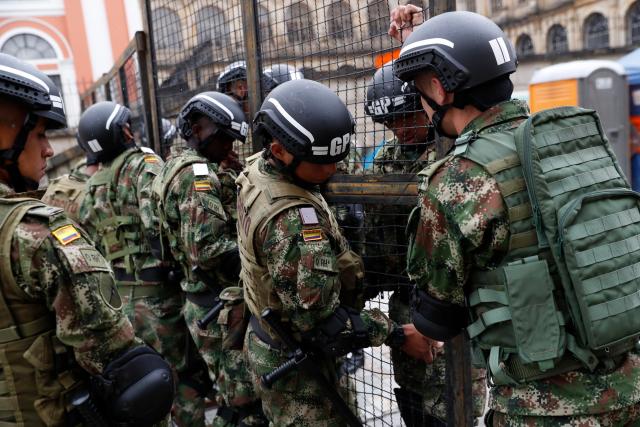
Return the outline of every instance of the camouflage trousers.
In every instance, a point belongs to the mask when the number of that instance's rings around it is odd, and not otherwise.
[[[592,415],[558,416],[525,416],[511,415],[490,410],[485,418],[485,423],[487,427],[582,427],[621,427],[623,426],[636,427],[640,426],[640,402],[618,410],[600,414]]]
[[[432,365],[413,358],[400,350],[392,348],[391,353],[395,380],[398,385],[422,397],[421,407],[424,413],[444,421],[446,420],[445,359],[443,351]],[[485,370],[472,368],[473,381],[472,385],[474,418],[483,416],[486,400],[486,389]],[[406,296],[397,291],[389,299],[389,318],[400,324],[411,323],[410,305]]]
[[[199,352],[207,366],[211,380],[217,385],[218,391],[217,402],[219,406],[227,406],[240,410],[255,407],[259,409],[259,405],[256,405],[257,397],[247,370],[243,352],[239,351],[222,349],[222,329],[215,321],[210,323],[206,330],[201,330],[195,322],[205,316],[209,309],[187,300],[184,306],[183,314],[189,330]],[[249,414],[243,421],[245,425],[258,425],[262,423],[261,413],[254,414],[248,409]],[[218,416],[214,421],[214,426],[222,426],[231,425]]]
[[[332,409],[332,405],[326,394],[312,378],[304,372],[294,371],[276,381],[269,390],[260,384],[260,377],[264,374],[271,372],[288,359],[286,352],[273,348],[256,336],[250,326],[245,337],[245,350],[251,376],[259,396],[262,401],[262,408],[269,421],[269,426],[286,427],[290,426],[305,427],[336,427],[347,426],[341,417]],[[354,386],[348,383],[348,379],[345,375],[338,381],[337,372],[339,364],[334,361],[327,361],[325,366],[319,366],[318,370],[333,380],[343,398],[355,409],[355,394],[349,391],[355,390]]]
[[[182,298],[180,292],[164,297],[141,297],[131,298],[123,292],[122,298],[124,311],[134,327],[136,335],[166,358],[174,369],[177,378],[181,378],[179,374],[186,368],[186,354],[188,335],[187,328],[181,313],[182,305]],[[204,427],[205,423],[204,412],[204,400],[196,390],[182,380],[178,380],[173,410],[173,420],[179,427],[186,426]]]

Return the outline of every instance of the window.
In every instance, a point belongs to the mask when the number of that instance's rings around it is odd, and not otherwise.
[[[369,30],[369,36],[373,37],[386,34],[389,26],[390,14],[387,0],[378,0],[369,2],[367,9],[368,26]]]
[[[226,22],[224,14],[218,7],[208,6],[199,10],[196,15],[196,25],[198,46],[210,40],[215,47],[223,47],[227,45],[229,37],[229,27]]]
[[[305,2],[299,1],[288,7],[285,14],[288,41],[293,43],[296,42],[308,41],[314,38],[312,25],[312,21],[309,9]]]
[[[584,28],[584,45],[585,49],[596,49],[609,47],[609,33],[607,20],[601,13],[594,13],[589,15],[585,21]]]
[[[523,34],[518,37],[516,44],[516,52],[519,58],[523,58],[534,54],[534,48],[533,43],[531,37],[527,34]]]
[[[166,8],[161,7],[153,10],[152,15],[152,23],[155,39],[155,43],[157,47],[162,49],[169,48],[183,48],[183,40],[181,32],[181,26],[180,19],[176,12]]]
[[[330,38],[343,40],[352,37],[353,33],[351,15],[351,9],[349,3],[345,1],[335,1],[329,5],[327,12],[327,34]]]
[[[633,45],[640,44],[640,2],[637,1],[631,5],[627,13],[627,17],[626,21],[627,27],[627,43]]]
[[[263,6],[259,6],[258,10],[259,16],[259,22],[260,34],[261,40],[267,40],[272,38],[273,36],[270,20],[269,10]]]
[[[556,24],[550,28],[548,33],[547,40],[547,49],[548,53],[555,53],[555,54],[567,52],[569,51],[566,29],[562,25]]]
[[[54,48],[43,38],[33,34],[19,34],[9,38],[3,45],[1,50],[2,52],[16,57],[23,60],[53,59],[57,58]]]

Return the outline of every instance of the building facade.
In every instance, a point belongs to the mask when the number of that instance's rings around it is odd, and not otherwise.
[[[135,32],[142,29],[142,18],[139,0],[1,0],[0,5],[0,52],[10,54],[31,63],[50,76],[60,87],[62,91],[70,127],[75,127],[79,118],[80,112],[79,94],[94,81],[110,68],[133,36]]]

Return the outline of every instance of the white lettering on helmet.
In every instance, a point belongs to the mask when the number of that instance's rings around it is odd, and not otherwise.
[[[332,139],[330,146],[330,156],[337,156],[343,153],[348,149],[351,138],[351,134],[347,133],[341,137],[337,137]]]

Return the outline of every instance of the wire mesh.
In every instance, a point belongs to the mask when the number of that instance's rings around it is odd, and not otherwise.
[[[435,157],[427,155],[431,151],[429,127],[418,97],[411,98],[412,87],[393,81],[390,72],[373,87],[373,75],[397,55],[400,45],[388,36],[390,9],[399,2],[383,0],[258,0],[254,2],[261,64],[265,69],[277,64],[287,64],[296,68],[308,79],[319,81],[334,90],[346,104],[356,122],[355,139],[350,156],[340,165],[340,173],[359,176],[382,177],[397,176],[400,181],[415,181],[415,173]],[[242,16],[245,12],[238,1],[201,0],[179,3],[169,0],[150,0],[151,22],[155,43],[155,61],[157,72],[157,97],[161,117],[175,119],[182,105],[196,93],[216,89],[217,77],[228,66],[258,52],[247,52],[243,38]],[[400,323],[410,323],[408,312],[410,286],[405,267],[407,240],[404,233],[414,199],[409,203],[396,203],[394,198],[382,199],[383,203],[372,203],[352,197],[349,201],[332,203],[332,207],[353,249],[362,255],[366,270],[365,279],[368,295],[367,308],[379,308]],[[395,367],[389,347],[365,348],[363,360],[355,353],[343,368],[349,378],[348,385],[356,395],[359,416],[369,426],[403,425],[394,390],[400,386],[420,394],[420,384],[397,372],[407,369],[406,363],[394,356]],[[426,366],[410,365],[418,382],[424,381],[428,374]],[[236,147],[241,159],[251,154],[252,146],[248,143]],[[420,411],[424,408],[423,401],[406,402],[409,408]],[[425,0],[408,2],[423,7],[425,15],[428,6]],[[248,93],[248,97],[263,97],[265,93]]]
[[[151,107],[144,104],[143,91],[148,90],[144,86],[142,80],[139,53],[134,47],[135,39],[125,53],[120,65],[115,67],[89,88],[81,96],[82,111],[95,103],[105,101],[112,101],[128,107],[131,111],[131,128],[137,141],[144,146],[151,146],[149,139],[149,124],[145,112]]]

